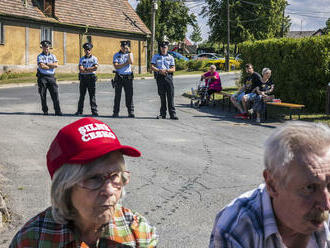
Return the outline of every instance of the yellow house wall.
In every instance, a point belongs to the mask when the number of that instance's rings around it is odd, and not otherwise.
[[[120,41],[124,39],[120,38],[105,37],[99,36],[92,36],[93,50],[93,55],[97,57],[100,64],[112,64],[114,54],[118,52],[120,49]],[[138,44],[138,40],[131,40],[131,52],[133,53],[134,57],[134,61],[133,65],[138,65],[138,59],[139,53]],[[145,47],[144,49],[145,42],[141,42],[141,66],[144,66],[146,57],[145,56]],[[83,42],[83,43],[86,42],[85,36],[84,35]]]
[[[0,45],[0,64],[17,65],[24,65],[25,63],[25,27],[13,26],[5,25],[4,28],[4,33],[5,43],[4,45]]]
[[[29,45],[28,50],[29,48],[28,57],[28,63],[31,65],[37,65],[37,56],[41,53],[42,49],[40,47],[40,37],[41,33],[40,28],[29,28]]]
[[[12,66],[10,70],[15,71],[16,69],[23,70],[35,70],[35,66],[37,66],[37,56],[42,51],[40,47],[40,39],[41,31],[40,27],[34,25],[27,28],[23,26],[17,26],[4,24],[5,37],[5,41],[4,45],[0,45],[0,65],[7,65]],[[82,39],[80,43],[80,35],[77,33],[66,32],[66,43],[65,52],[66,64],[71,64],[66,66],[64,63],[64,31],[53,30],[53,46],[51,53],[55,54],[61,66],[58,70],[71,71],[76,71],[75,65],[77,65],[79,61],[80,55],[84,55],[81,45],[86,41],[86,35],[82,36]],[[124,38],[117,38],[102,36],[92,35],[92,42],[94,46],[93,53],[98,59],[99,63],[109,67],[103,67],[106,71],[111,70],[112,66],[113,55],[120,50],[120,42]],[[131,50],[134,55],[134,62],[135,70],[138,70],[139,58],[138,40],[131,40]],[[146,66],[145,41],[141,41],[141,60],[140,58],[142,69]],[[26,53],[26,30],[28,30],[28,52]],[[4,69],[0,66],[0,73]],[[25,57],[27,53],[27,61]]]
[[[59,66],[64,64],[64,54],[63,50],[64,50],[63,38],[64,34],[63,32],[53,31],[53,44],[52,48],[51,53],[55,54],[56,57],[58,61]]]
[[[79,51],[79,34],[71,33],[66,33],[66,62],[68,63],[77,64],[78,66],[80,54]]]

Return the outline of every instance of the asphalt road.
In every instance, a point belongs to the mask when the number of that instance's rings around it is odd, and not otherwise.
[[[180,95],[195,85],[199,77],[175,77],[175,102],[179,121],[159,120],[155,118],[159,111],[160,103],[154,79],[134,81],[135,119],[126,118],[127,112],[123,103],[120,113],[122,117],[117,119],[111,118],[114,93],[108,82],[97,84],[97,101],[99,108],[100,119],[110,125],[123,144],[131,145],[139,149],[144,155],[140,158],[127,158],[128,169],[132,172],[131,181],[127,188],[128,193],[124,201],[124,205],[144,215],[157,229],[160,236],[160,247],[207,247],[215,215],[221,208],[239,194],[255,187],[262,182],[262,169],[263,143],[269,134],[279,123],[270,123],[259,125],[233,118],[233,113],[223,112],[219,106],[196,109],[190,107],[190,100]],[[0,179],[0,189],[5,195],[15,219],[8,230],[0,235],[0,247],[8,247],[10,240],[23,223],[50,205],[50,178],[47,171],[45,156],[51,141],[61,127],[78,119],[72,115],[76,110],[78,98],[78,84],[60,84],[60,100],[64,117],[52,116],[53,109],[49,98],[50,116],[41,115],[40,100],[35,86],[0,89]],[[222,75],[223,86],[233,86],[238,74]],[[90,114],[88,96],[85,102],[85,113]]]

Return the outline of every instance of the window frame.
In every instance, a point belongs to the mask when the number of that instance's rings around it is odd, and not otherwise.
[[[47,40],[51,42],[51,46],[49,47],[53,47],[53,29],[52,27],[42,26],[40,30],[40,41]],[[51,37],[44,37],[46,36],[45,33],[46,30],[50,31],[48,35],[49,36]]]
[[[3,22],[0,22],[0,45],[4,45],[5,43],[4,25]]]

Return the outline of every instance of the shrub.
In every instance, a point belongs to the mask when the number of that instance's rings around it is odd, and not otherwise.
[[[186,61],[182,59],[175,59],[176,70],[184,70],[188,69],[187,61]]]
[[[209,60],[189,60],[187,64],[188,66],[188,71],[205,71],[207,70],[207,66],[206,66]]]
[[[260,72],[265,67],[269,67],[272,71],[272,75],[275,86],[275,95],[283,101],[295,103],[304,104],[309,112],[324,112],[326,100],[326,91],[328,82],[330,82],[330,34],[323,36],[298,39],[289,38],[275,39],[253,42],[245,42],[240,45],[240,49],[242,56],[243,64],[250,63],[254,65],[255,71]],[[243,69],[242,77],[246,76]]]

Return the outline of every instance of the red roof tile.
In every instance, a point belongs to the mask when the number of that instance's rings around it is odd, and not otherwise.
[[[21,16],[43,21],[59,22],[64,24],[87,25],[91,28],[102,28],[110,30],[146,34],[150,34],[149,30],[142,21],[128,2],[127,0],[78,0],[55,0],[55,15],[57,19],[48,17],[47,18],[41,10],[38,7],[32,4],[37,0],[26,0],[28,5],[24,6],[24,0],[0,0],[0,14]]]

